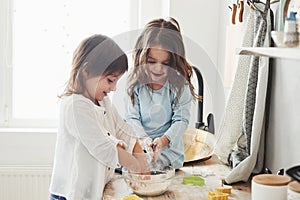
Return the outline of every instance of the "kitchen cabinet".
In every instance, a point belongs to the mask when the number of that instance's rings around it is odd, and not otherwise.
[[[270,109],[268,125],[268,130],[266,133],[266,147],[265,166],[272,170],[271,171],[275,172],[282,168],[287,169],[293,166],[300,164],[299,150],[300,136],[300,77],[300,48],[240,48],[236,52],[241,55],[252,55],[267,56],[273,58],[271,69],[272,80],[270,100]]]

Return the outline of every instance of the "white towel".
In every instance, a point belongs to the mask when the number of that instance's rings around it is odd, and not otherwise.
[[[241,160],[235,161],[238,165],[233,168],[230,174],[226,177],[225,182],[230,183],[248,180],[251,173],[258,172],[262,169],[263,163],[264,135],[264,115],[268,75],[269,59],[265,57],[259,57],[259,68],[257,78],[257,83],[254,108],[252,118],[251,142],[247,148],[247,137],[242,133],[243,121],[245,124],[245,103],[248,97],[246,99],[248,86],[250,67],[253,63],[253,58],[250,56],[240,56],[239,59],[235,77],[226,108],[225,114],[219,132],[219,137],[215,148],[215,152],[222,162],[228,164],[228,159],[233,151],[236,153],[241,153],[240,148],[244,144],[247,156]],[[255,37],[260,34],[254,34],[254,30],[261,27],[254,23],[260,14],[256,11],[250,11],[246,23],[246,28],[244,34],[243,42],[242,46],[247,47],[251,47],[255,44],[259,44],[259,46],[269,46],[270,42],[269,34],[270,32],[270,14],[267,15],[267,27],[266,36],[264,42],[260,44],[261,37]]]

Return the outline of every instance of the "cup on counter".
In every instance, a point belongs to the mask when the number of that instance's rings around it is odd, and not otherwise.
[[[287,196],[287,200],[299,200],[300,198],[300,183],[296,181],[293,181],[289,183],[288,186]]]
[[[287,176],[278,175],[272,174],[261,174],[253,177],[252,181],[251,192],[252,190],[251,199],[254,200],[287,200],[287,186],[291,180],[291,178]]]

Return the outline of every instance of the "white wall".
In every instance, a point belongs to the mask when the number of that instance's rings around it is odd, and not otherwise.
[[[299,77],[300,71],[300,61],[289,60],[285,59],[275,59],[275,62],[272,68],[273,71],[272,76],[272,86],[271,95],[270,112],[269,129],[267,133],[266,152],[266,167],[270,168],[274,172],[275,172],[282,168],[287,169],[296,165],[300,165],[299,147],[300,139],[300,125],[299,121],[300,101],[300,81]]]
[[[177,0],[172,0],[170,6],[170,16],[175,17],[179,21],[182,30],[182,34],[190,38],[202,47],[207,52],[209,56],[212,60],[215,65],[217,64],[218,52],[218,45],[219,37],[218,39],[219,27],[219,12],[215,12],[219,9],[219,1],[207,1],[191,0],[187,1]]]
[[[207,58],[203,58],[207,64],[212,65],[216,68],[211,74],[208,74],[210,83],[216,82],[218,71],[223,71],[223,66],[224,56],[222,48],[224,48],[224,30],[223,23],[227,23],[223,16],[228,13],[223,11],[225,5],[223,1],[208,1],[190,0],[186,1],[178,0],[163,1],[157,0],[142,0],[144,1],[139,1],[141,10],[140,15],[140,20],[135,23],[142,27],[145,23],[154,18],[161,17],[165,17],[169,15],[175,18],[179,21],[184,36],[202,48],[211,62]],[[27,165],[36,165],[34,164],[45,165],[52,164],[54,152],[56,136],[55,131],[34,131],[28,130],[19,132],[14,130],[10,131],[0,129],[0,165],[22,164]],[[207,113],[213,110],[213,103],[211,99],[213,96],[223,92],[224,91],[217,91],[212,84],[209,87],[204,90],[212,94],[204,94],[207,97],[204,117],[206,117]],[[191,56],[198,52],[192,52],[187,48],[187,57],[193,57]],[[217,117],[216,121],[219,121],[220,116],[218,113],[214,113]],[[201,55],[206,55],[202,53]]]
[[[27,131],[16,129],[10,130],[0,129],[0,165],[52,165],[53,161],[54,151],[56,138],[56,134],[55,130],[32,130],[28,129]]]
[[[206,1],[192,0],[186,1],[176,0],[172,0],[170,6],[170,15],[178,20],[181,26],[182,33],[185,37],[185,44],[188,58],[191,64],[197,66],[200,70],[204,79],[204,113],[203,117],[204,123],[208,113],[214,113],[216,126],[218,127],[222,111],[224,100],[224,91],[221,74],[219,73],[220,69],[219,63],[221,63],[218,56],[220,48],[220,35],[222,35],[222,29],[220,29],[220,21],[221,17],[219,16],[225,14],[220,12],[219,11],[222,1]],[[224,60],[221,57],[220,60]],[[193,122],[192,118],[191,122]]]

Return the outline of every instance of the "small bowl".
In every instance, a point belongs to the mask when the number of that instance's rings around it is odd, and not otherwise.
[[[284,32],[282,31],[271,31],[271,36],[274,42],[276,47],[282,47],[286,46],[284,44]]]
[[[164,193],[168,190],[169,185],[171,184],[171,180],[175,175],[175,169],[171,167],[167,167],[161,170],[151,171],[150,170],[149,174],[139,174],[130,172],[125,168],[122,169],[122,177],[123,175],[125,181],[135,194],[143,196],[155,196],[160,195]]]

